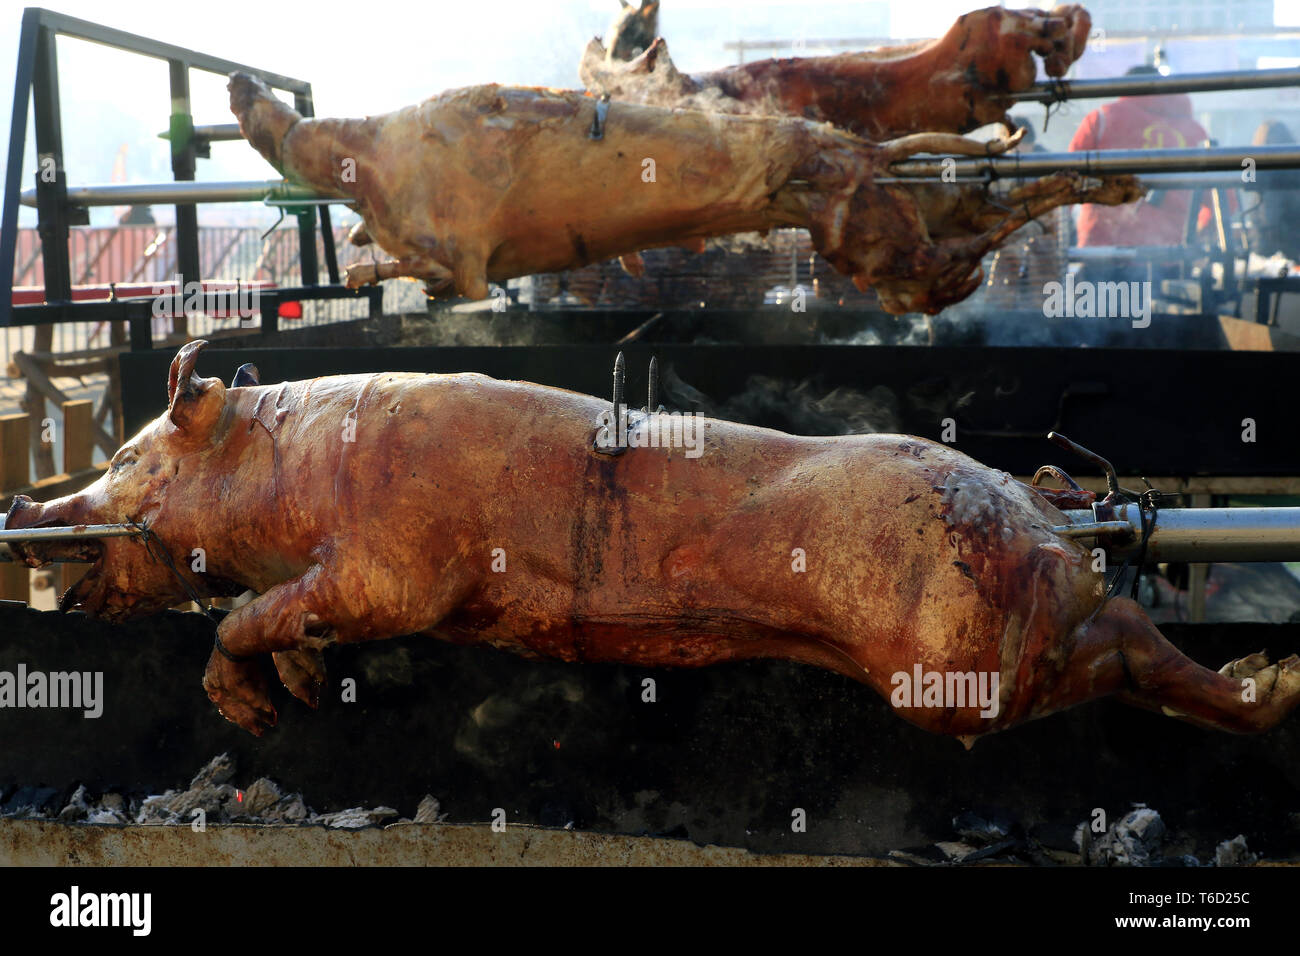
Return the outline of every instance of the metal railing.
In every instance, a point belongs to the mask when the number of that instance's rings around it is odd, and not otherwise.
[[[69,236],[69,258],[74,296],[106,297],[114,286],[138,287],[172,282],[178,270],[175,226],[145,224],[71,228]],[[199,226],[198,233],[200,259],[204,264],[204,281],[259,283],[288,287],[298,285],[300,230],[289,225],[264,234],[260,227]],[[42,301],[43,264],[38,229],[18,229],[12,281],[15,298]],[[284,318],[287,327],[315,326],[361,318],[368,314],[365,298],[303,301],[301,319]],[[60,355],[108,346],[108,322],[65,322],[53,326],[53,352]],[[14,351],[33,351],[35,327],[0,328],[0,375],[9,365]],[[345,243],[346,227],[336,227],[333,233],[341,268],[374,258],[375,252]],[[197,315],[188,316],[187,332],[196,338],[235,326],[238,319]],[[170,319],[156,318],[154,335],[160,339],[171,332]],[[323,238],[316,234],[317,254],[322,254]]]

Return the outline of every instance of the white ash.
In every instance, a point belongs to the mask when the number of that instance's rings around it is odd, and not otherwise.
[[[441,806],[439,801],[431,795],[427,795],[420,801],[413,823],[439,823],[447,820],[447,814],[441,812]]]
[[[313,816],[309,822],[321,824],[329,828],[358,829],[373,826],[381,826],[389,822],[395,822],[399,815],[395,809],[384,807],[379,807],[374,809],[354,808],[320,816]]]
[[[79,785],[67,804],[59,813],[57,819],[61,822],[76,822],[85,819],[92,809],[87,800],[87,792],[84,785]]]
[[[28,808],[10,815],[50,819],[70,824],[121,825],[127,824],[176,826],[191,825],[196,818],[195,809],[204,811],[204,824],[317,825],[332,828],[354,829],[398,823],[399,812],[391,807],[353,808],[322,814],[311,810],[300,793],[287,794],[270,778],[258,778],[244,790],[234,785],[235,763],[228,753],[215,757],[196,774],[185,790],[170,790],[135,801],[111,791],[93,801],[85,785],[79,785],[60,811],[46,814],[34,813]],[[447,819],[438,800],[427,794],[418,806],[414,823],[438,823]]]
[[[1230,840],[1224,840],[1216,846],[1214,865],[1218,867],[1250,865],[1258,860],[1258,855],[1250,853],[1245,836],[1240,834]]]
[[[1141,804],[1136,804],[1134,809],[1110,825],[1104,834],[1094,835],[1087,823],[1080,824],[1076,841],[1088,864],[1094,866],[1149,866],[1160,858],[1160,852],[1166,836],[1166,828],[1158,812]]]

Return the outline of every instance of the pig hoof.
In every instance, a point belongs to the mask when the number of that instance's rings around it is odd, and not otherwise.
[[[318,652],[305,649],[273,653],[274,662],[283,685],[297,698],[313,709],[318,707],[320,690],[327,684],[327,677],[322,655]]]
[[[1238,679],[1250,678],[1254,680],[1254,699],[1261,703],[1280,704],[1285,705],[1300,698],[1300,657],[1294,655],[1270,665],[1267,656],[1262,653],[1257,653],[1230,662],[1220,669],[1219,674]]]
[[[1218,672],[1222,675],[1241,680],[1249,678],[1254,680],[1258,699],[1265,699],[1276,681],[1278,670],[1276,665],[1271,666],[1267,655],[1261,652],[1257,652],[1225,664]]]
[[[346,271],[345,284],[347,288],[355,290],[378,281],[378,271],[374,263],[359,263],[348,267]]]
[[[210,659],[203,680],[204,689],[223,717],[258,737],[276,724],[277,714],[267,694],[267,686],[259,661],[233,662],[214,649]]]

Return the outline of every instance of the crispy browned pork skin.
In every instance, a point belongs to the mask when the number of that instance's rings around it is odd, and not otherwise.
[[[631,102],[732,113],[797,116],[822,121],[877,141],[920,132],[966,133],[989,123],[1007,122],[1008,94],[1025,90],[1036,81],[1036,57],[1041,57],[1048,77],[1062,77],[1083,52],[1092,23],[1086,9],[1073,3],[1050,10],[986,8],[963,15],[942,38],[918,44],[830,56],[760,60],[694,76],[680,73],[670,59],[666,41],[661,37],[628,63],[594,39],[583,53],[579,74],[584,86],[592,92]]]
[[[604,104],[580,93],[489,85],[456,90],[393,113],[361,119],[304,119],[252,77],[235,73],[230,79],[231,107],[247,140],[285,175],[328,195],[352,198],[364,222],[360,241],[373,241],[395,260],[348,269],[349,286],[403,275],[423,279],[432,293],[452,292],[478,300],[489,295],[489,283],[534,273],[562,271],[652,248],[783,226],[808,228],[817,251],[861,288],[874,287],[886,310],[933,313],[967,296],[980,284],[980,258],[1030,219],[1061,205],[1083,202],[1115,204],[1136,200],[1140,191],[1131,176],[1091,180],[1072,174],[1055,174],[992,197],[981,184],[878,184],[893,162],[921,152],[983,155],[1011,148],[1014,137],[985,144],[948,134],[919,134],[876,145],[830,127],[800,119],[720,115],[622,103]]]
[[[320,652],[327,645],[423,632],[458,643],[493,645],[529,656],[654,666],[696,666],[743,658],[779,658],[831,669],[873,687],[916,726],[967,741],[1108,694],[1209,728],[1248,733],[1273,727],[1300,702],[1300,660],[1249,655],[1213,672],[1180,654],[1129,599],[1106,599],[1089,550],[1056,532],[1068,494],[1041,493],[944,445],[896,434],[806,438],[712,419],[658,419],[636,421],[622,455],[593,451],[598,422],[610,403],[573,392],[476,375],[372,374],[230,388],[193,373],[202,341],[183,347],[171,366],[168,410],[120,449],[107,473],[83,492],[42,504],[17,496],[6,527],[138,521],[156,536],[152,553],[136,538],[105,539],[88,574],[63,601],[111,619],[140,615],[186,598],[177,573],[202,595],[249,588],[260,595],[222,620],[203,684],[223,715],[257,735],[276,722],[259,659],[270,653],[285,687],[314,707],[325,675]],[[36,566],[67,545],[15,545],[18,555]],[[196,574],[185,557],[197,546],[206,551],[206,571]],[[175,573],[159,557],[162,546],[174,557]]]

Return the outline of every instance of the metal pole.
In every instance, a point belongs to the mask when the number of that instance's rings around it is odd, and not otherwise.
[[[35,200],[39,212],[38,225],[42,246],[46,302],[71,301],[71,280],[69,254],[70,218],[66,195],[66,175],[64,163],[55,32],[45,27],[38,34],[33,82],[33,96],[38,167]]]
[[[36,47],[42,32],[37,11],[29,8],[23,14],[10,125],[9,144],[4,182],[3,211],[0,221],[0,329],[9,327],[12,308],[12,288],[14,280],[21,280],[22,276],[15,277],[13,273],[18,231],[18,197],[21,187],[29,103],[32,89],[36,58]]]
[[[1147,560],[1151,562],[1264,562],[1300,560],[1300,508],[1195,508],[1159,509],[1147,547]],[[1101,544],[1114,557],[1123,557],[1136,552],[1140,544],[1141,524],[1136,505],[1122,504],[1114,508],[1114,521],[1127,523],[1131,533],[1117,536],[1103,532]],[[1091,510],[1064,511],[1072,525],[1088,525],[1097,521]],[[1072,528],[1068,536],[1088,538]]]
[[[196,170],[196,151],[190,102],[189,71],[187,62],[173,58],[169,63],[171,105],[170,124],[170,143],[173,174],[177,182],[194,181]],[[176,268],[181,283],[202,281],[198,233],[197,208],[192,204],[175,204],[175,213],[177,253]],[[171,319],[174,333],[181,336],[188,336],[188,318],[183,311]]]
[[[194,125],[192,129],[195,140],[209,142],[243,140],[238,124],[208,124],[206,125]],[[170,140],[172,136],[170,130],[159,134],[159,139]]]
[[[1067,256],[1070,261],[1085,262],[1093,261],[1110,262],[1117,260],[1175,262],[1193,261],[1204,257],[1205,253],[1199,249],[1180,246],[1091,246],[1087,247],[1070,247]]]
[[[980,158],[958,158],[912,159],[896,162],[888,168],[901,179],[877,179],[876,182],[904,181],[915,176],[950,183],[952,177],[1035,178],[1058,172],[1076,172],[1086,175],[1111,175],[1167,172],[1240,171],[1252,163],[1259,169],[1300,169],[1300,144],[1277,146],[1196,148],[1192,149],[1139,149],[1022,154]]]
[[[87,525],[72,527],[54,527],[6,529],[2,528],[9,514],[0,512],[0,542],[59,541],[131,536],[140,534],[142,529],[133,525],[117,523],[113,524]]]
[[[1018,102],[1033,102],[1049,104],[1065,100],[1219,91],[1231,91],[1300,86],[1300,68],[1282,68],[1261,70],[1229,71],[1168,75],[1149,74],[1120,77],[1037,83],[1026,90],[1010,94],[1009,99]]]
[[[270,198],[285,201],[327,201],[347,204],[353,200],[342,198],[322,197],[311,189],[281,180],[257,181],[187,182],[151,184],[119,184],[72,187],[67,190],[68,203],[80,206],[112,206],[121,205],[261,201]],[[34,190],[21,193],[21,204],[30,206],[37,204]]]
[[[3,529],[9,514],[0,512],[0,562],[17,562],[8,542],[55,541],[133,536],[140,533],[140,529],[132,525],[120,524],[90,525],[75,527],[59,527],[24,529]],[[77,563],[80,559],[67,559],[55,558],[52,563]]]
[[[298,208],[296,212],[298,231],[300,270],[302,283],[304,287],[317,285],[319,281],[319,267],[315,241],[316,213],[314,206],[305,205]],[[309,90],[295,94],[295,109],[302,117],[312,117],[315,113],[311,94]]]

